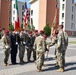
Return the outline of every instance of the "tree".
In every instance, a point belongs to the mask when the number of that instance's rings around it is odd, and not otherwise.
[[[46,36],[50,36],[51,32],[51,28],[48,23],[44,28],[43,31],[44,29],[44,33]]]
[[[23,28],[23,24],[22,23],[20,28]]]
[[[30,31],[31,30],[31,26],[29,24],[28,26],[28,31]]]
[[[14,28],[11,22],[9,25],[9,29],[10,31],[14,30]]]
[[[31,26],[31,30],[33,30],[34,32],[35,28],[33,24]]]

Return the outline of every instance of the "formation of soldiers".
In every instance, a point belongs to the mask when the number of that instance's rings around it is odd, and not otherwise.
[[[38,30],[36,30],[32,32],[33,31],[28,32],[28,31],[22,29],[20,32],[15,31],[9,32],[7,30],[3,30],[2,32],[3,34],[2,38],[4,51],[4,57],[5,55],[4,59],[4,63],[6,67],[8,64],[9,54],[11,54],[11,63],[13,64],[17,64],[16,59],[17,53],[19,49],[19,56],[20,64],[22,64],[26,61],[22,60],[24,59],[25,50],[27,50],[27,61],[30,62],[31,60],[30,61],[31,57],[31,53],[33,52],[33,61],[35,62],[37,69],[38,72],[41,72],[42,70],[42,66],[46,66],[44,64],[44,58],[45,58],[44,56],[46,51],[49,52],[49,47],[53,46],[55,43],[55,53],[56,63],[56,67],[58,67],[60,68],[56,71],[62,72],[64,71],[65,61],[65,54],[68,44],[68,37],[67,33],[63,31],[63,25],[59,25],[58,30],[59,31],[57,31],[52,35],[50,40],[52,41],[50,42],[46,42],[46,35],[45,37],[44,32],[42,29],[38,34]]]

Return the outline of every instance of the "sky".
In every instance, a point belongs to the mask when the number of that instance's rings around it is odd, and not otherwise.
[[[26,1],[27,2],[27,7],[29,8],[30,7],[30,3],[29,5],[28,3],[30,0],[19,0],[17,1],[25,2]]]
[[[29,8],[30,7],[30,3],[29,5],[28,3],[30,0],[19,0],[17,1],[25,2],[26,1],[27,2],[27,7]],[[76,3],[76,0],[74,0],[75,1]]]

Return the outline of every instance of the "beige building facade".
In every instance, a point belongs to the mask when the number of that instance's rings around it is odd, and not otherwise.
[[[57,3],[56,0],[30,0],[30,2],[29,2],[31,5],[31,12],[30,17],[31,19],[30,20],[34,21],[33,22],[34,27],[35,25],[35,29],[38,29],[39,31],[43,29],[45,25],[49,23],[50,27],[51,26],[54,18],[56,6]],[[31,21],[30,22],[31,25]]]
[[[59,24],[63,24],[64,25],[64,29],[68,34],[70,36],[76,36],[76,4],[74,0],[58,0],[59,4]]]
[[[50,27],[52,25],[55,14],[55,9],[58,8],[59,8],[59,25],[63,24],[64,26],[64,31],[66,31],[67,32],[69,36],[76,36],[76,4],[75,0],[30,0],[30,2],[29,2],[31,5],[31,10],[32,16],[31,14],[31,19],[32,20],[34,25],[36,29],[41,30],[42,30],[47,23],[49,23]],[[31,22],[30,20],[30,25],[31,23]]]

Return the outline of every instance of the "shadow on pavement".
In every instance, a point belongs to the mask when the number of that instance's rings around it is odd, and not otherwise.
[[[56,60],[54,58],[48,57],[50,58],[45,58],[45,61]]]
[[[76,66],[73,65],[76,65],[76,62],[69,62],[71,63],[67,63],[66,62],[65,67],[72,66],[69,68],[65,69],[65,72],[71,70],[76,70]],[[45,66],[50,66],[42,71],[44,72],[45,71],[49,71],[56,70],[60,67],[55,67],[55,64],[48,64]]]
[[[45,71],[49,71],[56,70],[59,68],[54,66],[53,67],[49,67],[43,70],[43,73]]]
[[[65,66],[65,67],[76,64],[76,62],[68,62],[70,63],[66,63]]]
[[[76,70],[76,67],[72,67],[70,68],[65,70],[65,71]]]
[[[69,62],[71,63],[66,63],[65,67],[70,66],[72,67],[65,70],[65,71],[74,70],[76,70],[76,66],[75,67],[72,65],[76,65],[76,63],[76,62]]]
[[[46,64],[46,66],[55,66],[55,64]]]

